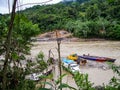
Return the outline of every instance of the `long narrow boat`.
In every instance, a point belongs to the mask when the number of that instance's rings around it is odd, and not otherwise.
[[[107,62],[105,61],[110,62],[115,62],[116,59],[105,57],[95,56],[85,55],[81,55],[83,56],[78,56],[80,60],[81,57],[83,59],[96,61],[101,62]]]

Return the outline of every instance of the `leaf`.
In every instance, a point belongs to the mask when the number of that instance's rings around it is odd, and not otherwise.
[[[12,58],[15,60],[19,59],[19,57],[16,52],[13,52],[12,54]]]
[[[61,81],[63,77],[67,75],[68,74],[62,74],[64,75],[60,75],[62,76],[57,79],[59,80],[56,80],[56,84],[59,84],[60,83],[60,79]]]
[[[68,84],[63,83],[58,87],[60,89],[65,88],[74,89],[72,90],[77,90],[77,89],[68,85]]]

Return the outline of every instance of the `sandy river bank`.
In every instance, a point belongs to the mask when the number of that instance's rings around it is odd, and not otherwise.
[[[120,65],[120,42],[118,41],[88,41],[86,42],[61,42],[61,57],[65,57],[70,54],[73,53],[77,53],[78,55],[87,54],[101,56],[109,57],[114,58],[116,59],[115,64]],[[104,82],[104,84],[108,84],[109,80],[115,75],[112,71],[113,70],[107,69],[109,70],[104,70],[99,68],[95,68],[81,67],[81,71],[85,73],[88,73],[89,75],[89,80],[95,84],[93,85],[102,85]],[[31,57],[33,57],[37,55],[40,51],[43,51],[45,55],[46,59],[47,59],[49,54],[49,50],[51,49],[54,55],[51,57],[57,58],[58,56],[56,48],[57,48],[57,43],[55,42],[33,42],[34,45],[31,50]],[[74,81],[72,81],[72,77],[69,75],[70,76],[66,77],[65,82],[68,81],[67,83],[70,85],[74,85]],[[97,65],[99,65],[99,63],[94,63]]]

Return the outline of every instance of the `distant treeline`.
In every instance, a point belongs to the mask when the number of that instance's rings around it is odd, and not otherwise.
[[[44,32],[50,31],[58,29],[63,29],[73,33],[74,36],[82,38],[103,38],[107,39],[120,40],[120,1],[118,0],[69,0],[69,2],[66,0],[62,0],[64,1],[57,4],[51,5],[43,5],[41,6],[39,5],[32,7],[20,12],[21,13],[25,15],[30,20],[35,24],[38,24],[39,27],[41,32],[43,33]]]

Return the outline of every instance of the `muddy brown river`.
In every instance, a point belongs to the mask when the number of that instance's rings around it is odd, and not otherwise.
[[[88,54],[92,55],[101,56],[107,57],[114,58],[116,59],[115,64],[120,65],[120,41],[85,41],[87,42],[81,41],[83,42],[61,42],[61,57],[65,57],[69,55],[70,54],[75,53],[79,55]],[[109,81],[113,76],[117,76],[116,75],[111,69],[106,70],[100,69],[102,68],[97,68],[97,66],[98,65],[102,64],[100,63],[98,63],[94,62],[95,66],[96,64],[96,67],[92,68],[88,68],[87,66],[81,67],[80,68],[83,73],[87,73],[89,76],[89,80],[96,85],[108,84]],[[57,46],[57,42],[33,42],[34,45],[31,50],[31,57],[33,57],[37,55],[40,51],[44,52],[45,56],[45,60],[46,58],[47,60],[49,53],[50,48],[53,54],[51,54],[51,57],[53,57],[57,59],[58,58],[57,49],[56,50]],[[68,75],[63,81],[73,86],[74,85],[76,87],[75,83],[71,75]]]

